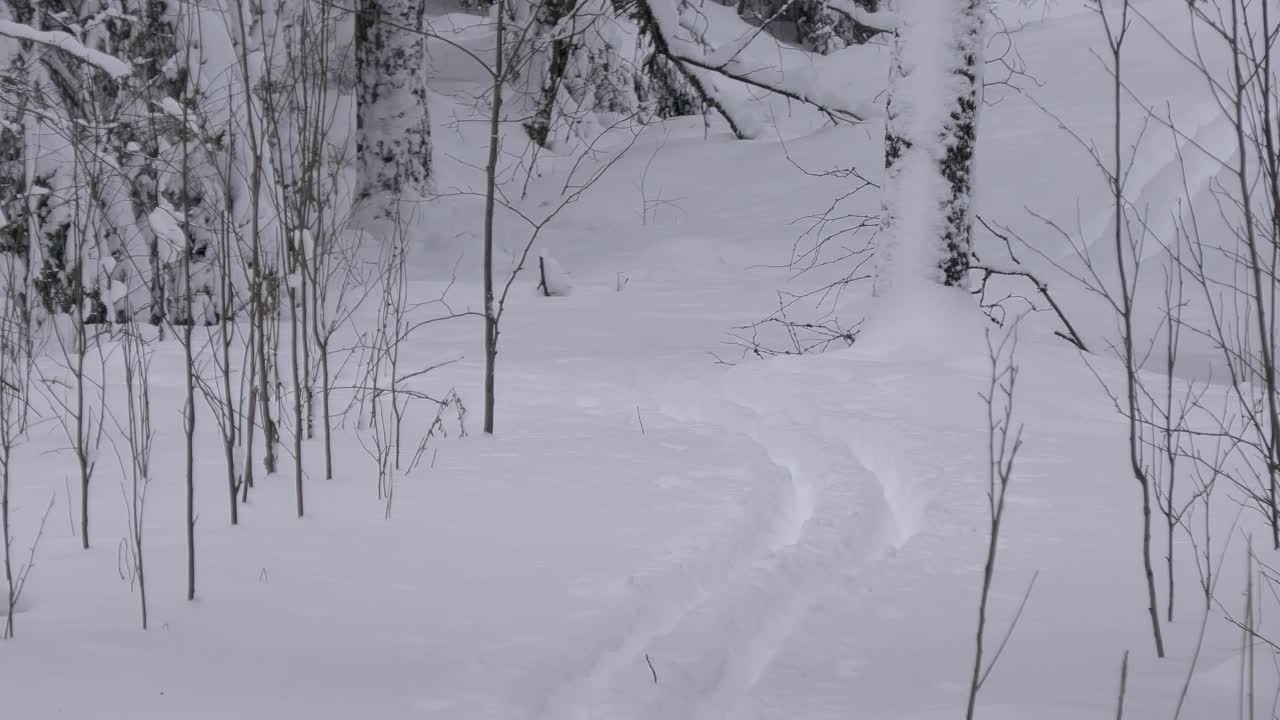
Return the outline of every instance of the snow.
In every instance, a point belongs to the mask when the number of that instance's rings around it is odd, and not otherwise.
[[[562,296],[570,294],[573,286],[571,277],[557,260],[544,250],[539,257],[539,284],[547,296]]]
[[[350,417],[337,434],[335,479],[323,481],[318,441],[305,441],[308,515],[294,520],[290,458],[279,477],[260,477],[238,527],[227,526],[221,445],[212,413],[197,422],[198,599],[185,601],[181,419],[184,355],[176,342],[156,343],[152,371],[158,433],[146,521],[152,630],[137,629],[136,590],[119,572],[126,517],[117,458],[104,446],[92,492],[94,549],[81,551],[72,518],[79,493],[57,414],[43,415],[15,460],[14,537],[24,550],[51,496],[54,506],[12,640],[0,644],[0,709],[7,718],[478,718],[497,720],[796,718],[931,720],[959,717],[966,692],[986,531],[985,320],[964,298],[922,282],[923,243],[899,246],[892,295],[870,298],[868,287],[852,287],[836,305],[868,320],[855,347],[818,356],[760,361],[725,344],[731,331],[777,309],[776,290],[806,291],[833,277],[836,267],[794,277],[785,264],[800,231],[794,220],[825,208],[849,180],[804,175],[793,166],[879,168],[881,127],[818,128],[818,120],[771,100],[750,107],[779,127],[751,143],[736,142],[688,117],[648,129],[611,172],[545,230],[538,249],[573,271],[573,294],[550,301],[536,295],[536,266],[521,274],[502,324],[496,436],[479,435],[482,328],[475,322],[438,323],[411,338],[404,351],[417,364],[462,358],[415,382],[433,394],[455,386],[467,405],[469,436],[431,441],[428,466],[397,481],[390,520]],[[1036,589],[978,704],[986,720],[1100,720],[1113,717],[1121,652],[1131,650],[1127,719],[1169,718],[1185,676],[1193,679],[1184,718],[1225,718],[1236,712],[1240,633],[1214,612],[1199,663],[1190,665],[1201,615],[1194,570],[1183,565],[1169,660],[1153,658],[1140,571],[1137,491],[1126,471],[1124,425],[1077,352],[1048,333],[1052,318],[1024,321],[1018,408],[1028,439],[1011,490],[994,592],[993,624],[1002,631],[1036,572]],[[983,112],[980,212],[1028,228],[1024,208],[1081,221],[1090,241],[1110,222],[1087,160],[1041,111],[1017,98]],[[478,201],[459,195],[424,206],[409,260],[414,319],[426,319],[443,289],[455,310],[480,307]],[[1028,26],[1020,42],[1042,83],[1035,97],[1099,138],[1107,99],[1086,50],[1098,40],[1094,16],[1064,11]],[[460,51],[431,47],[433,129],[441,188],[478,188],[487,127],[472,120],[484,75]],[[1178,100],[1209,129],[1216,123],[1153,48],[1134,83]],[[1085,294],[1055,276],[1054,291],[1095,338],[1112,330]],[[830,59],[850,88],[883,82],[883,57],[861,65],[856,51]],[[1139,161],[1134,189],[1166,202],[1165,150]],[[1223,598],[1243,589],[1243,536],[1224,533]],[[505,215],[497,231],[499,268],[507,268],[528,237]],[[484,48],[486,27],[461,15],[435,18],[437,28],[453,22],[467,48]],[[526,207],[536,208],[567,171],[553,163]],[[173,210],[149,218],[161,237],[183,240]],[[376,325],[377,297],[357,310],[357,330]],[[904,181],[899,202],[915,203],[931,189]],[[926,3],[906,3],[904,22],[927,22]],[[1225,497],[1213,522],[1229,527],[1238,511]],[[919,212],[901,230],[923,236],[932,220]],[[418,434],[431,413],[414,407],[405,426]],[[119,341],[108,340],[107,371],[118,377]],[[196,346],[217,346],[216,330],[196,329]],[[1258,697],[1270,697],[1275,679],[1260,669]],[[1111,383],[1119,370],[1102,358],[1095,367]],[[983,236],[981,250],[996,257],[1001,244]],[[868,193],[859,208],[873,213],[880,198]],[[944,81],[921,73],[926,90]],[[503,147],[520,147],[518,127]]]
[[[125,61],[108,54],[88,47],[67,32],[39,30],[21,23],[0,19],[0,35],[57,48],[81,60],[102,70],[115,79],[120,80],[130,75],[132,71],[131,66]]]
[[[182,226],[182,221],[177,212],[167,201],[162,200],[160,205],[148,214],[148,222],[158,241],[158,249],[163,262],[169,262],[179,258],[187,245],[186,234]]]

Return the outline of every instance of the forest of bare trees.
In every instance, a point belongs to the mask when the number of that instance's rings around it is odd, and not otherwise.
[[[392,472],[417,465],[427,438],[445,430],[444,416],[464,413],[457,395],[408,388],[432,369],[401,358],[399,347],[424,324],[404,314],[421,303],[406,296],[407,229],[420,220],[421,202],[446,191],[434,185],[430,101],[424,66],[428,41],[458,45],[431,23],[426,4],[409,0],[312,1],[274,5],[234,1],[213,6],[158,0],[14,1],[4,4],[3,127],[0,131],[0,239],[6,324],[6,449],[17,443],[35,408],[54,407],[76,463],[80,544],[87,550],[98,540],[91,529],[108,447],[132,476],[129,570],[145,598],[143,515],[154,429],[147,387],[151,354],[172,342],[185,354],[184,401],[188,598],[197,595],[197,426],[218,429],[231,524],[263,475],[292,475],[298,517],[305,515],[305,454],[322,452],[326,477],[332,477],[333,435],[352,413],[379,466],[379,492],[390,503]],[[496,174],[499,129],[514,122],[536,148],[587,147],[603,127],[719,112],[741,137],[748,129],[720,94],[722,82],[735,77],[823,108],[836,119],[856,119],[780,81],[753,81],[733,51],[718,57],[699,9],[682,4],[501,0],[471,7],[506,27],[490,57],[462,49],[490,70],[493,117],[489,178]],[[743,23],[823,54],[877,36],[871,1],[738,6]],[[485,317],[488,363],[484,428],[492,433],[499,319],[522,263],[494,279],[492,258],[485,266],[487,295],[484,312],[442,310],[426,322]],[[375,333],[358,332],[356,345],[335,346],[359,306],[375,302],[387,310]],[[527,215],[526,257],[540,231],[602,174],[596,171],[543,216]],[[423,403],[435,408],[430,430],[412,439],[401,436],[406,407]],[[519,212],[491,181],[486,190],[489,245],[495,212]]]
[[[1009,25],[995,0],[465,0],[457,5],[416,0],[0,0],[0,518],[5,576],[5,637],[12,637],[56,502],[26,493],[16,522],[23,452],[53,435],[61,470],[48,495],[62,498],[79,553],[108,549],[147,629],[158,582],[149,518],[181,515],[185,600],[201,598],[209,528],[267,523],[254,501],[266,487],[289,487],[291,518],[313,518],[315,482],[339,479],[357,461],[384,520],[395,517],[404,484],[434,468],[442,439],[468,435],[475,414],[485,443],[506,432],[507,397],[527,398],[533,384],[505,359],[527,305],[568,294],[567,274],[544,247],[657,129],[688,122],[679,151],[691,157],[715,142],[751,147],[775,142],[798,178],[823,178],[839,191],[813,200],[805,229],[777,242],[800,289],[778,292],[777,312],[724,330],[745,359],[814,354],[857,345],[865,326],[936,326],[956,308],[972,311],[987,331],[981,487],[981,579],[966,717],[980,716],[980,695],[1029,603],[1039,569],[1000,622],[1003,559],[1026,449],[1037,430],[1023,408],[1019,332],[1036,322],[1105,397],[1123,457],[1108,476],[1128,489],[1125,553],[1143,594],[1135,607],[1156,659],[1190,662],[1173,718],[1181,714],[1213,615],[1240,633],[1240,667],[1253,683],[1255,652],[1278,648],[1262,617],[1278,596],[1263,546],[1280,549],[1280,382],[1275,355],[1280,232],[1280,92],[1272,62],[1280,11],[1270,0],[1179,1],[1193,43],[1147,17],[1151,5],[1131,0],[1084,3],[1107,82],[1089,90],[1107,117],[1091,124],[1027,99],[1093,169],[1104,202],[1069,221],[1027,203],[1019,217],[982,216],[985,115],[1040,85],[1018,50],[1035,24]],[[1178,58],[1231,133],[1210,144],[1195,125],[1128,81],[1138,30]],[[733,572],[749,578],[794,561],[818,505],[793,461],[768,454],[796,485],[772,549]],[[701,605],[649,620],[599,664],[610,669],[635,645],[657,686],[661,677],[650,653]],[[1156,215],[1133,179],[1148,146],[1169,140],[1164,172],[1175,179]],[[441,327],[473,355],[476,397],[461,390],[455,371],[466,357],[421,350]],[[861,47],[877,63],[872,90],[857,95],[835,75]],[[1245,610],[1219,583],[1231,551],[1245,558]],[[641,225],[680,200],[651,199],[646,182],[661,145],[640,166]],[[832,162],[812,170],[789,153],[830,131]],[[469,263],[432,250],[449,222],[458,225]],[[625,414],[643,437],[662,431],[635,395]],[[878,164],[857,166],[845,152],[855,127]],[[181,508],[152,506],[159,477],[181,490]],[[780,107],[813,121],[808,135],[783,135]],[[836,476],[899,466],[851,456]],[[822,602],[817,590],[779,613],[792,621]],[[900,526],[914,495],[881,493]],[[1123,716],[1130,659],[1126,647],[1116,716]],[[124,516],[122,537],[100,531],[106,515]],[[613,229],[580,221],[574,231],[596,238]],[[756,672],[728,667],[717,689]],[[1212,371],[1194,376],[1185,359],[1195,353]],[[218,507],[199,501],[216,477]],[[630,280],[619,270],[611,294],[620,296]],[[474,170],[464,183],[441,166]],[[1097,215],[1105,231],[1086,236]]]

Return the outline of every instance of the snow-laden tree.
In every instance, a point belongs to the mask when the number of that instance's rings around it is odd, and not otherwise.
[[[108,250],[114,258],[120,297],[114,311],[118,319],[144,307],[152,323],[162,322],[171,303],[165,293],[169,246],[152,225],[167,184],[178,205],[186,205],[189,199],[187,191],[175,187],[171,178],[178,131],[186,132],[176,117],[181,106],[191,107],[186,59],[178,50],[186,42],[179,27],[181,18],[177,4],[158,0],[100,0],[86,17],[71,16],[78,26],[94,26],[92,19],[100,14],[107,20],[87,40],[113,55],[136,59],[135,83],[127,88],[105,85],[85,98],[98,116],[119,118],[103,141],[120,172],[109,180],[113,191],[126,193],[129,203],[119,203],[115,197],[104,198],[104,205],[126,206],[132,211],[129,217],[111,216],[115,238]],[[72,96],[80,89],[74,86],[63,93],[70,117],[77,117],[84,111],[75,111]],[[147,300],[124,298],[136,294],[145,287]]]
[[[429,193],[431,178],[431,139],[427,90],[424,73],[424,3],[420,0],[359,0],[356,23],[357,105],[357,134],[356,143],[360,194],[385,203],[407,191],[421,197]],[[385,204],[376,211],[385,214],[391,211]]]
[[[92,322],[130,318],[140,312],[156,324],[172,317],[181,288],[173,287],[180,252],[198,255],[196,277],[204,278],[207,236],[175,243],[155,228],[163,207],[191,217],[186,226],[193,235],[206,234],[220,201],[206,186],[213,153],[225,128],[211,133],[203,122],[202,91],[189,69],[200,45],[194,5],[160,0],[42,0],[3,0],[7,23],[0,27],[0,34],[17,40],[17,51],[11,55],[5,114],[25,116],[20,124],[11,122],[4,155],[14,159],[4,174],[17,167],[17,156],[22,154],[25,202],[11,207],[6,235],[24,234],[22,249],[33,296],[42,312],[83,314]],[[192,291],[207,294],[207,282]],[[31,52],[32,44],[44,46],[41,52]]]
[[[878,28],[867,25],[851,15],[838,9],[828,0],[740,0],[737,6],[739,14],[752,23],[764,23],[766,31],[784,41],[791,41],[814,52],[829,54],[853,45],[864,43],[881,32]],[[850,0],[851,4],[873,14],[881,4],[881,0]]]
[[[539,86],[537,90],[538,95],[533,116],[525,125],[532,140],[539,145],[546,145],[553,117],[556,111],[560,95],[578,39],[574,22],[576,0],[542,0],[535,3],[513,3],[518,12],[526,16],[523,21],[534,25],[529,40],[538,46],[530,59],[534,69],[529,74]]]
[[[949,286],[965,286],[970,265],[973,190],[972,182],[981,94],[986,0],[941,0],[925,3],[914,0],[896,0],[890,4],[894,25],[887,105],[882,215],[877,253],[876,293],[884,296],[900,283],[908,287],[922,280]]]
[[[533,143],[544,147],[567,135],[591,136],[581,129],[607,126],[628,115],[637,122],[714,111],[723,117],[737,137],[753,137],[760,129],[751,109],[734,100],[731,85],[738,83],[822,108],[836,120],[857,119],[843,100],[814,93],[824,82],[816,81],[801,52],[785,62],[746,60],[740,55],[753,43],[797,42],[804,48],[824,55],[885,32],[877,0],[767,0],[739,3],[735,10],[683,0],[513,0],[506,4],[515,46],[507,63],[518,70],[511,79],[531,105],[524,125]]]
[[[121,8],[117,2],[70,4],[60,0],[34,3],[29,0],[7,0],[0,4],[4,18],[0,32],[8,49],[3,100],[6,130],[0,140],[5,166],[0,169],[5,221],[0,244],[13,262],[23,263],[27,291],[34,306],[43,312],[66,313],[78,308],[95,320],[105,316],[101,295],[109,255],[124,256],[117,220],[129,220],[129,192],[119,181],[124,165],[108,140],[134,126],[120,118],[121,79],[135,71],[129,64],[114,57],[116,29],[125,24],[136,33],[133,23],[142,21],[135,8]]]
[[[520,34],[525,38],[526,58],[516,58],[525,65],[522,74],[528,91],[534,98],[533,109],[525,127],[534,143],[548,145],[556,128],[583,135],[577,128],[594,126],[597,121],[631,113],[645,114],[644,102],[639,96],[639,81],[644,75],[639,39],[634,21],[618,13],[615,5],[608,0],[537,0],[510,3],[517,27],[529,25],[529,31]]]
[[[699,92],[659,49],[665,46],[653,36],[637,3],[624,0],[517,0],[507,3],[521,48],[512,59],[519,70],[516,75],[525,95],[533,100],[524,128],[538,146],[547,146],[566,136],[590,137],[600,128],[628,115],[638,122],[702,113],[706,106]]]
[[[736,83],[758,91],[774,94],[816,108],[834,122],[860,122],[865,119],[861,109],[864,99],[848,97],[845,93],[831,90],[815,64],[804,58],[797,62],[783,61],[782,54],[775,54],[779,61],[763,62],[746,51],[760,37],[761,31],[730,15],[731,22],[719,17],[718,22],[729,24],[716,34],[733,38],[726,42],[712,42],[708,37],[710,18],[701,8],[687,0],[629,0],[641,29],[652,41],[655,54],[665,59],[667,66],[677,71],[706,106],[720,114],[738,138],[756,137],[762,129],[752,108],[742,103],[728,87]],[[885,28],[886,19],[883,14],[867,12],[850,0],[840,0],[841,11],[866,21],[869,26]]]
[[[4,61],[4,91],[9,99],[0,108],[0,272],[0,277],[4,278],[5,301],[18,306],[25,306],[31,237],[30,207],[28,203],[29,169],[26,139],[28,123],[28,93],[31,58],[31,46],[27,43],[18,46]],[[9,15],[20,22],[30,18],[7,9]]]

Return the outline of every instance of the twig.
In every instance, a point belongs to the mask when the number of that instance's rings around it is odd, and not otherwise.
[[[998,661],[1016,627],[1028,601],[1038,577],[1038,569],[1033,575],[1023,596],[1012,620],[1001,641],[979,681],[979,685],[985,684],[987,677]]]
[[[1129,651],[1125,649],[1122,659],[1122,665],[1120,679],[1120,685],[1117,705],[1116,720],[1123,720],[1124,704],[1126,691]]]

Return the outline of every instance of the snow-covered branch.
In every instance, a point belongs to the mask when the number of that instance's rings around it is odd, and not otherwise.
[[[0,35],[56,48],[102,70],[115,79],[119,80],[130,75],[132,71],[130,64],[114,56],[88,47],[72,35],[61,31],[40,30],[27,25],[0,19]]]
[[[637,0],[636,4],[652,34],[656,51],[676,62],[710,103],[726,117],[740,137],[748,136],[740,112],[736,118],[723,97],[709,96],[706,74],[714,74],[812,106],[825,114],[834,122],[861,122],[865,119],[863,113],[835,94],[824,90],[812,71],[806,72],[802,69],[758,65],[743,58],[746,47],[758,33],[746,32],[740,40],[708,51],[699,43],[683,36],[680,13],[673,2]]]
[[[790,80],[783,77],[780,70],[775,78],[760,79],[763,74],[760,69],[747,69],[735,60],[724,64],[714,65],[694,56],[674,52],[672,58],[694,67],[717,73],[730,79],[813,106],[834,120],[854,123],[863,122],[865,119],[860,111],[843,105],[838,99],[824,96],[822,91],[797,78]]]
[[[873,11],[868,10],[858,5],[852,0],[828,0],[827,4],[828,8],[845,16],[856,23],[881,32],[893,32],[897,25],[897,20],[894,14],[884,9]]]

